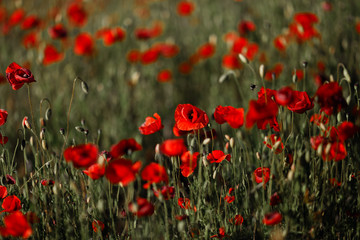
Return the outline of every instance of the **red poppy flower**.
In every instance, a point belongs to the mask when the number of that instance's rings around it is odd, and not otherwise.
[[[110,152],[111,156],[115,158],[120,157],[127,154],[128,155],[130,155],[132,152],[142,150],[142,146],[138,143],[137,143],[135,139],[131,138],[129,139],[124,139],[120,141],[116,144],[111,147],[111,151]]]
[[[234,190],[234,188],[230,188],[228,192],[229,194],[230,195],[226,195],[224,198],[224,200],[228,202],[228,203],[232,203],[235,199],[235,196],[231,196],[231,194]]]
[[[219,233],[215,235],[210,236],[210,238],[217,238],[222,239],[226,237],[228,237],[228,235],[226,235],[225,230],[225,229],[226,228],[222,227],[220,228],[219,229]]]
[[[104,223],[102,221],[98,220],[93,220],[92,224],[92,228],[94,232],[103,231],[103,230],[105,227]]]
[[[331,83],[321,85],[316,92],[317,100],[321,108],[321,111],[325,112],[327,115],[331,115],[332,113],[336,113],[346,106],[346,102],[342,94],[342,90],[341,86],[339,86],[337,82],[329,82]]]
[[[141,166],[141,162],[139,161],[133,164],[131,160],[126,159],[122,158],[118,158],[110,161],[106,168],[105,172],[105,176],[109,181],[110,183],[115,184],[122,184],[124,187],[135,180],[137,172],[138,172]]]
[[[264,186],[270,179],[270,168],[264,167],[260,167],[258,168],[254,171],[254,174],[255,180],[258,184],[259,183],[263,182],[264,179]]]
[[[38,17],[34,15],[29,15],[31,16],[27,16],[22,23],[21,28],[22,30],[26,30],[37,27],[39,26],[41,22],[39,18]]]
[[[336,178],[333,178],[329,179],[330,184],[334,186],[335,187],[341,187],[342,183],[338,181],[337,180]]]
[[[207,114],[202,110],[190,104],[179,104],[176,109],[175,112],[175,120],[177,127],[178,128],[183,131],[187,131],[196,130],[203,128],[208,124],[209,120]]]
[[[191,202],[189,198],[178,198],[178,206],[179,204],[180,208],[185,209],[191,209]]]
[[[8,137],[7,136],[3,136],[0,132],[0,143],[1,145],[5,145],[8,141]]]
[[[83,173],[90,177],[91,179],[96,180],[102,177],[105,173],[105,164],[103,163],[104,164],[95,163],[85,170],[83,170]]]
[[[216,46],[214,44],[210,43],[205,43],[204,45],[200,46],[197,52],[198,56],[203,59],[209,58],[213,56],[215,52],[216,48]]]
[[[6,197],[8,193],[7,190],[6,186],[0,186],[0,199],[2,199]]]
[[[87,14],[85,10],[80,2],[72,2],[69,6],[67,10],[67,15],[70,23],[74,25],[74,26],[81,27],[85,25],[87,21]]]
[[[158,74],[157,77],[157,81],[160,82],[167,82],[171,81],[172,77],[172,72],[170,70],[166,69],[165,70],[161,70]]]
[[[54,183],[54,180],[48,180],[45,179],[41,180],[41,185],[46,186],[50,186],[54,185],[55,181]]]
[[[39,45],[39,41],[37,32],[31,32],[27,34],[23,37],[22,41],[22,45],[26,48],[28,49],[29,48],[37,47]]]
[[[18,8],[20,9],[17,9],[11,14],[7,23],[8,26],[10,27],[14,26],[18,24],[22,21],[25,16],[25,12],[22,8]]]
[[[120,42],[124,40],[126,35],[126,34],[125,30],[120,27],[115,27],[117,28],[109,29],[103,29],[98,31],[96,35],[98,36],[96,37],[102,38],[105,46],[110,46],[116,42]]]
[[[187,16],[191,15],[195,8],[195,6],[192,2],[186,1],[182,1],[178,3],[177,7],[177,11],[178,15],[183,16]]]
[[[140,51],[136,50],[130,50],[127,54],[127,61],[129,61],[131,63],[135,63],[139,61],[140,61],[141,57],[141,55]]]
[[[4,210],[1,212],[11,212],[19,210],[23,207],[21,207],[21,202],[19,198],[18,199],[15,195],[12,195],[8,196],[3,200],[2,207]]]
[[[187,218],[189,217],[186,215],[176,215],[175,218],[176,220],[181,221],[186,219]]]
[[[345,141],[350,138],[351,138],[356,134],[359,129],[359,128],[352,123],[353,122],[343,121],[337,128],[338,132],[338,139],[341,141]]]
[[[154,118],[152,117],[147,117],[145,120],[145,121],[139,128],[140,133],[144,135],[149,135],[154,133],[160,130],[164,127],[161,122],[161,117],[156,113],[153,114]]]
[[[230,162],[231,160],[231,155],[229,154],[224,154],[224,152],[220,150],[214,150],[207,156],[207,160],[209,160],[211,164],[212,163],[221,163],[223,160],[227,159],[226,160]]]
[[[276,192],[271,196],[270,201],[270,205],[273,206],[278,205],[281,201],[281,199],[278,193]]]
[[[242,224],[244,220],[242,216],[240,215],[235,215],[233,219],[232,217],[229,221],[231,223],[238,226],[238,225],[242,225]]]
[[[312,99],[311,100],[306,92],[298,91],[293,91],[292,94],[292,99],[290,103],[288,103],[287,107],[290,111],[301,114],[308,110],[312,109],[314,106]]]
[[[6,123],[7,118],[8,114],[8,112],[2,109],[0,109],[0,126],[1,126]]]
[[[67,162],[72,162],[75,168],[87,168],[96,163],[98,159],[98,149],[96,145],[90,143],[67,148],[64,152],[64,157]]]
[[[276,118],[278,111],[278,107],[277,105],[271,98],[267,97],[267,101],[261,98],[256,101],[252,99],[249,103],[249,106],[248,111],[246,115],[246,126],[247,128],[251,128],[255,123],[257,123],[257,127],[262,130],[266,129],[266,128],[269,123],[271,127],[276,131],[280,131],[278,123],[276,119]]]
[[[177,55],[179,52],[180,51],[178,46],[174,44],[166,43],[155,43],[152,48],[158,51],[160,55],[166,58],[171,58]]]
[[[244,109],[242,108],[237,108],[237,109],[231,106],[228,106],[224,107],[219,105],[215,110],[214,115],[215,121],[220,124],[222,124],[226,122],[233,128],[238,128],[242,126],[244,121]]]
[[[164,200],[166,200],[173,199],[175,195],[175,189],[174,187],[164,186],[159,190],[153,190],[154,194],[158,199],[161,192],[162,197],[163,195]]]
[[[316,15],[312,13],[297,13],[294,17],[294,22],[290,24],[289,28],[290,32],[291,35],[296,37],[296,40],[301,43],[314,37],[319,37],[320,35],[317,31],[313,26],[314,24],[318,22],[318,19]]]
[[[156,62],[159,56],[159,52],[158,49],[154,49],[150,48],[141,54],[140,60],[143,65],[151,64],[152,63]]]
[[[141,28],[135,29],[135,37],[140,40],[148,40],[146,39],[154,38],[160,35],[161,35],[162,31],[163,31],[163,27],[161,22],[155,22],[152,27],[153,28]]]
[[[176,122],[173,128],[173,134],[177,137],[183,136],[188,134],[192,132],[193,131],[183,131],[179,129],[178,128],[176,124]]]
[[[293,98],[293,92],[294,92],[292,88],[287,86],[282,88],[277,91],[276,92],[274,96],[275,98],[275,102],[280,105],[285,106],[292,102]]]
[[[265,214],[264,218],[263,219],[263,224],[273,226],[271,225],[275,225],[281,222],[282,220],[282,215],[278,212],[273,212]]]
[[[316,113],[312,115],[310,119],[310,122],[312,122],[317,125],[320,126],[322,124],[326,125],[327,124],[329,120],[327,116],[323,114],[316,114]]]
[[[5,216],[3,221],[5,226],[4,227],[0,227],[0,234],[4,237],[10,237],[8,236],[17,237],[23,237],[21,238],[25,239],[29,238],[32,234],[32,230],[31,227],[26,218],[20,211],[17,211]]]
[[[93,54],[95,50],[94,42],[93,39],[89,33],[80,33],[76,38],[75,40],[74,53],[78,55],[80,55],[89,56]]]
[[[276,63],[273,68],[266,71],[264,79],[268,81],[272,81],[273,79],[273,75],[276,78],[278,78],[282,72],[284,67],[282,63]]]
[[[245,35],[250,32],[252,32],[256,30],[256,25],[251,21],[241,21],[238,26],[238,30],[240,34],[241,35]]]
[[[64,58],[64,53],[59,53],[55,47],[56,46],[51,45],[47,45],[44,51],[43,65],[49,65],[56,62],[62,61]]]
[[[190,74],[192,70],[192,66],[191,64],[187,62],[185,62],[181,63],[178,67],[178,70],[181,74],[185,75]]]
[[[184,143],[184,140],[182,139],[168,139],[170,140],[166,140],[160,145],[160,149],[161,153],[169,157],[175,156],[179,156],[183,153],[187,151],[187,149]]]
[[[228,55],[224,55],[222,61],[222,65],[224,68],[233,69],[237,69],[242,68],[242,66],[240,62],[238,57],[236,55],[232,54],[226,54]]]
[[[234,41],[231,52],[235,54],[240,54],[244,55],[247,59],[251,60],[254,59],[254,58],[257,53],[259,48],[257,44],[249,42],[246,38],[240,37],[239,37]]]
[[[60,23],[48,28],[48,33],[52,39],[62,39],[66,38],[68,34],[67,31],[64,26]]]
[[[268,148],[273,149],[274,153],[277,154],[281,153],[284,147],[280,137],[274,134],[273,134],[270,136],[271,137],[266,139],[268,140],[263,142]]]
[[[21,67],[21,66],[14,62],[7,67],[6,72],[6,76],[8,81],[14,90],[18,90],[20,88],[26,83],[36,82],[33,75],[29,69]]]
[[[151,215],[154,213],[154,205],[150,203],[147,199],[143,198],[137,197],[137,203],[130,203],[128,207],[130,212],[131,212],[138,217],[150,216]]]
[[[324,136],[319,136],[311,137],[310,141],[312,148],[318,151],[318,149],[321,145],[321,151],[320,153],[324,161],[332,161],[330,160],[338,161],[342,160],[347,156],[347,152],[344,143],[341,141],[339,141],[336,129],[334,127],[331,134],[333,136],[329,138],[325,138]]]
[[[7,173],[5,178],[6,180],[6,184],[11,184],[12,185],[16,184],[16,182],[15,178],[8,174]]]
[[[146,189],[148,189],[151,184],[156,183],[165,182],[167,185],[168,181],[168,176],[165,168],[162,166],[158,164],[153,162],[154,163],[151,163],[144,168],[141,174],[141,178],[145,181],[147,181],[147,183],[142,186]]]
[[[276,49],[278,49],[280,51],[285,51],[289,43],[288,37],[283,35],[280,35],[276,37],[273,42]]]
[[[197,166],[197,162],[199,157],[199,152],[196,152],[192,153],[189,151],[185,151],[181,156],[181,163],[180,167],[182,175],[185,177],[189,177],[194,171]]]

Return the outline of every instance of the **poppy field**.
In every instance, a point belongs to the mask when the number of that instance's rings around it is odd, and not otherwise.
[[[229,239],[360,239],[360,144],[359,139],[360,117],[359,81],[360,73],[360,1],[294,1],[234,0],[57,0],[49,1],[1,0],[0,5],[0,235],[3,239]]]

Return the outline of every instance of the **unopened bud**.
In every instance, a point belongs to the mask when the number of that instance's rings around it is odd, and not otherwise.
[[[28,118],[26,115],[23,120],[22,124],[24,128],[31,129],[31,126],[28,120]]]
[[[346,80],[346,81],[350,83],[351,81],[350,75],[349,74],[346,68],[343,68],[343,74]]]
[[[329,78],[330,80],[330,82],[335,82],[334,78],[335,77],[331,74]]]
[[[81,83],[81,87],[84,93],[87,94],[88,94],[88,90],[89,90],[88,86],[86,82],[82,80]]]
[[[325,151],[325,155],[328,155],[331,149],[331,143],[328,143],[326,146]]]
[[[45,139],[45,130],[46,132],[45,128],[42,128],[41,132],[40,130],[40,138],[41,140]]]
[[[45,119],[48,120],[51,118],[52,112],[51,108],[48,108],[46,111],[45,115]]]
[[[48,150],[48,147],[46,142],[44,138],[41,142],[42,147],[44,150]]]
[[[155,147],[155,152],[156,154],[160,154],[160,144],[157,144]]]
[[[44,118],[40,118],[40,125],[43,127],[47,126],[46,125],[46,120],[45,122]]]
[[[242,54],[237,55],[239,56],[239,58],[243,63],[248,64],[249,62],[249,60]]]
[[[203,145],[206,145],[210,143],[211,139],[209,138],[207,138],[203,141]]]
[[[318,147],[316,152],[318,156],[321,156],[322,154],[323,146],[321,143]]]
[[[59,132],[60,132],[61,135],[65,135],[65,129],[64,128],[60,128]]]
[[[234,148],[234,143],[235,145],[234,140],[234,138],[231,138],[229,142],[230,142],[230,147],[233,148]]]
[[[305,60],[302,64],[304,68],[307,68],[308,64],[307,60],[306,62]]]
[[[265,74],[265,68],[264,64],[261,64],[259,68],[259,73],[261,78],[264,78]]]
[[[225,138],[229,141],[230,140],[230,136],[226,134],[225,133]]]
[[[261,157],[259,152],[256,152],[256,156],[258,160],[261,160]]]
[[[279,145],[280,147],[281,141],[279,141],[275,142],[275,144],[273,146],[273,150],[276,149],[274,150],[278,149]]]
[[[76,126],[75,129],[79,132],[83,133],[85,130],[82,126]]]
[[[31,146],[34,146],[34,139],[32,135],[29,140]]]
[[[293,84],[294,83],[296,83],[298,79],[296,74],[296,70],[295,68],[294,73],[292,77]]]
[[[84,131],[84,135],[86,135],[86,137],[89,133],[89,130],[87,129],[85,130]]]

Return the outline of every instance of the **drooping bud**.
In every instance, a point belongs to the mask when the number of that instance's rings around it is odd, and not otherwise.
[[[26,115],[23,119],[22,123],[23,127],[28,129],[31,130],[31,126],[28,120],[28,118]]]
[[[51,117],[52,113],[52,109],[50,108],[49,107],[46,111],[45,115],[45,119],[48,121]]]
[[[249,60],[242,54],[240,54],[238,55],[240,60],[245,64],[248,64],[249,62]]]
[[[89,90],[87,83],[85,81],[81,80],[81,87],[84,93],[87,94],[88,94],[88,90]]]

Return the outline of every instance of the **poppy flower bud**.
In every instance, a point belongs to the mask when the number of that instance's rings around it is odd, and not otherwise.
[[[42,128],[42,129],[40,133],[40,138],[41,140],[45,139],[45,130],[46,132],[45,128]]]
[[[240,60],[245,64],[248,64],[249,62],[249,60],[242,54],[240,54],[238,55]]]
[[[206,145],[210,143],[211,139],[209,138],[207,138],[203,141],[203,145]]]
[[[261,64],[259,68],[259,73],[261,78],[264,78],[265,72],[265,68],[264,64]]]
[[[308,64],[307,60],[306,62],[305,60],[302,64],[304,68],[307,68]]]
[[[229,141],[230,140],[230,136],[226,134],[225,133],[225,138]]]
[[[44,118],[40,118],[40,124],[43,128],[44,127],[46,126],[46,122],[45,122]]]
[[[34,146],[34,139],[32,135],[29,140],[31,146]]]
[[[87,94],[88,94],[88,90],[89,90],[88,86],[86,82],[82,80],[81,83],[81,87],[84,93]]]
[[[25,116],[22,123],[23,127],[28,129],[31,130],[31,126],[28,120],[28,118],[29,117]]]
[[[292,77],[293,84],[294,83],[296,83],[298,79],[296,74],[296,70],[295,68],[294,73]]]
[[[350,75],[349,74],[346,68],[343,68],[343,74],[344,76],[346,81],[350,83],[351,81]]]
[[[231,138],[229,142],[230,142],[230,147],[233,148],[234,148],[234,143],[235,145],[234,138]]]
[[[52,113],[52,109],[50,108],[49,107],[46,111],[45,115],[45,119],[48,120],[51,118]]]
[[[62,127],[59,131],[61,135],[65,135],[65,129],[63,128]]]
[[[84,128],[80,126],[76,126],[75,129],[79,132],[83,133],[85,130]]]
[[[261,157],[259,152],[256,152],[256,156],[258,160],[261,160]]]
[[[41,142],[42,147],[44,150],[48,150],[48,146],[44,138]]]

